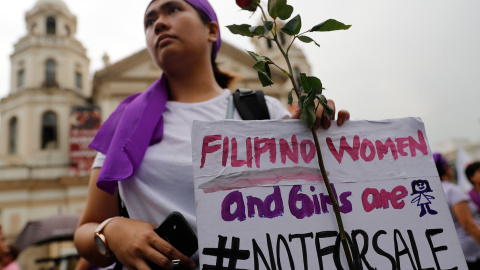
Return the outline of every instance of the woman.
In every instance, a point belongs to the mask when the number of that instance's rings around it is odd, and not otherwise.
[[[477,209],[477,212],[480,212],[480,162],[475,162],[469,165],[468,165],[465,171],[467,178],[473,186],[469,193],[470,198],[472,202],[476,205]]]
[[[476,270],[480,269],[480,220],[472,215],[475,211],[475,206],[472,204],[467,195],[461,188],[449,181],[453,178],[453,171],[447,163],[444,157],[440,153],[435,153],[433,156],[442,184],[448,205],[450,209],[458,237],[467,262],[468,268],[471,270],[475,269]]]
[[[107,120],[91,145],[100,152],[96,159],[90,180],[86,207],[75,235],[75,244],[80,255],[95,265],[104,266],[111,264],[115,256],[127,269],[149,269],[149,262],[171,270],[173,259],[185,268],[195,268],[198,255],[191,259],[182,254],[154,233],[153,229],[172,211],[180,211],[195,230],[195,210],[191,156],[190,124],[192,120],[219,120],[225,118],[230,91],[226,88],[231,77],[218,71],[214,61],[220,46],[219,26],[215,13],[207,0],[152,0],[147,8],[144,19],[147,48],[152,58],[163,71],[162,77],[143,93],[127,98]],[[276,99],[267,97],[266,101],[272,119],[289,118],[289,114]],[[119,216],[118,192],[129,213],[131,218],[109,218]],[[320,124],[325,128],[329,127],[332,119],[326,119],[321,108],[317,113]],[[341,126],[349,117],[348,111],[339,111],[337,124]],[[94,239],[95,234],[99,243],[99,251]],[[330,100],[329,104],[334,110],[335,104]],[[298,118],[300,113],[296,112],[293,118]],[[241,119],[237,112],[234,119]]]

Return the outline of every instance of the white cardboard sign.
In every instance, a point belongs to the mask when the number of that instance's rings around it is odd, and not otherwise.
[[[194,121],[192,128],[194,179],[201,269],[349,269],[341,245],[332,205],[320,174],[312,134],[297,120],[261,121],[241,121],[226,120],[213,122]],[[357,269],[467,269],[464,258],[432,157],[423,123],[417,117],[379,121],[350,121],[340,128],[333,124],[329,131],[317,130],[326,169],[336,195]]]

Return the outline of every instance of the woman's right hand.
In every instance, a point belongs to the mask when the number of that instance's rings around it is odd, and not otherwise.
[[[146,264],[149,262],[156,264],[165,269],[171,269],[172,259],[180,259],[180,264],[185,268],[195,268],[194,262],[171,246],[170,244],[158,236],[154,231],[155,226],[153,224],[126,218],[117,218],[112,220],[103,228],[103,232],[110,250],[114,253],[117,259],[129,269],[152,269]],[[99,224],[111,217],[119,216],[119,209],[118,194],[109,194],[99,189],[96,184],[97,179],[100,172],[100,168],[96,168],[92,170],[89,185],[89,192],[86,205],[75,234],[74,240],[78,253],[92,264],[103,267],[108,266],[114,262],[115,257],[106,257],[100,254],[97,250],[94,238],[94,233]]]
[[[165,269],[172,269],[172,260],[178,259],[183,268],[195,268],[195,264],[192,260],[181,253],[173,247],[166,241],[157,235],[154,231],[155,226],[149,223],[141,221],[125,218],[118,218],[111,221],[103,230],[105,237],[108,241],[109,247],[116,257],[123,265],[129,269],[150,269],[148,261]]]

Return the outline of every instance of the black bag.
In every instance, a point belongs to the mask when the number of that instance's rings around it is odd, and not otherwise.
[[[264,94],[262,90],[255,91],[251,90],[238,89],[232,94],[235,106],[243,120],[263,120],[270,119],[269,113]]]

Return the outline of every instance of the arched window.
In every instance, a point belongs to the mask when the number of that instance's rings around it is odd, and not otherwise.
[[[18,118],[14,117],[9,121],[9,153],[12,154],[16,154],[17,152],[17,119]]]
[[[22,69],[17,72],[17,87],[23,87],[24,85],[25,73],[24,69]]]
[[[82,73],[77,71],[75,73],[75,84],[78,89],[82,89],[82,82],[83,78],[82,77]]]
[[[56,64],[54,60],[50,59],[49,58],[46,62],[46,73],[45,82],[47,87],[51,86],[55,86],[56,82]]]
[[[54,17],[50,16],[51,17],[47,17],[46,24],[47,34],[52,34],[53,36],[56,32],[56,21]]]
[[[57,148],[58,143],[57,136],[57,117],[55,113],[50,111],[46,112],[43,116],[42,122],[41,147],[43,149],[48,149]]]
[[[271,49],[272,47],[272,41],[270,39],[266,39],[268,49]]]

